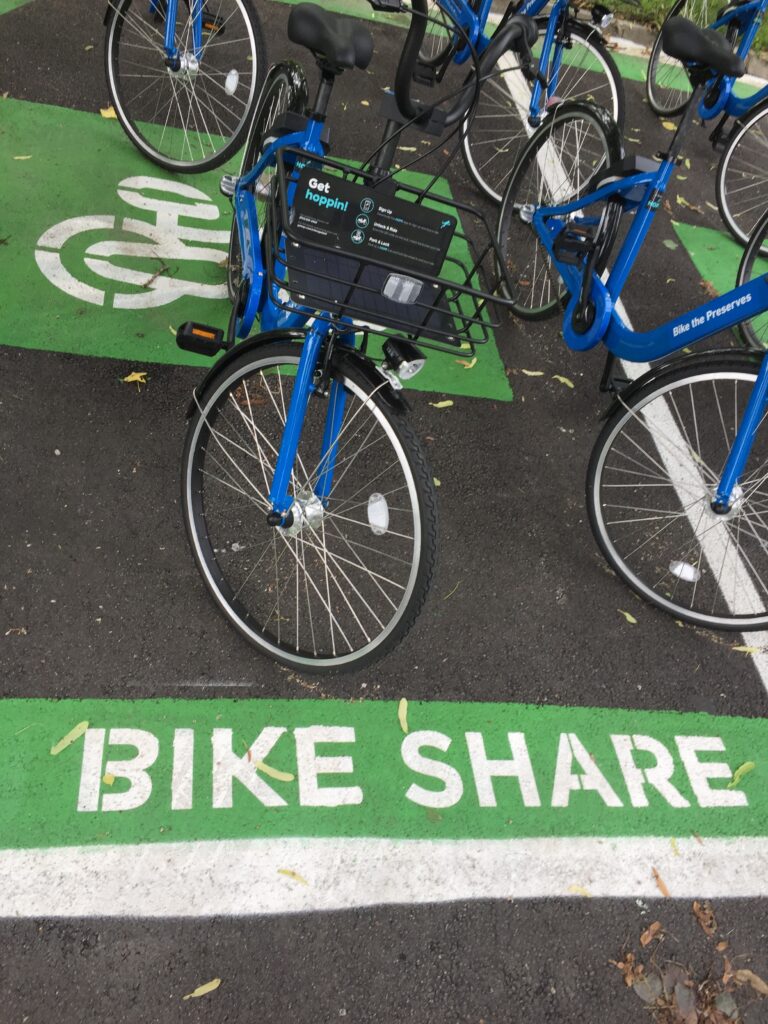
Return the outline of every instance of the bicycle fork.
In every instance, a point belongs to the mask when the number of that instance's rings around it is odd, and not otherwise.
[[[311,524],[314,518],[321,518],[332,489],[340,436],[346,404],[346,394],[343,384],[336,378],[332,379],[328,394],[328,405],[320,455],[316,466],[312,468],[305,483],[291,494],[289,489],[297,458],[298,448],[310,398],[317,390],[317,377],[321,347],[334,329],[333,325],[319,320],[307,332],[288,409],[269,496],[270,510],[266,519],[271,526],[300,530],[305,521]],[[353,345],[353,335],[341,333],[334,341],[347,345]]]
[[[738,481],[743,471],[750,453],[755,435],[765,414],[768,403],[768,357],[764,357],[760,369],[721,476],[711,507],[715,513],[723,515],[732,510],[736,499],[735,494],[738,490]]]

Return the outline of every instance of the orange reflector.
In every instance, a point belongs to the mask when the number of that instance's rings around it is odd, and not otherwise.
[[[204,330],[200,328],[193,328],[191,333],[194,335],[205,338],[211,340],[215,340],[216,334],[209,331]]]

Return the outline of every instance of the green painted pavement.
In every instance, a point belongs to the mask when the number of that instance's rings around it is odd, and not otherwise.
[[[729,234],[703,226],[698,226],[672,221],[674,231],[690,257],[702,279],[710,281],[721,295],[734,288],[738,269],[744,250]]]
[[[83,112],[9,99],[4,100],[0,122],[0,191],[7,197],[0,260],[7,295],[0,344],[127,360],[134,364],[155,363],[207,366],[210,361],[177,349],[174,336],[177,325],[187,319],[226,326],[230,308],[225,296],[225,262],[231,217],[229,203],[218,191],[219,171],[187,177],[172,176],[148,163],[129,143],[117,122]],[[433,353],[414,384],[417,389],[508,401],[513,397],[494,341],[478,349],[478,361],[470,370],[451,355]],[[411,179],[418,185],[426,176],[412,174]]]
[[[8,13],[32,1],[30,0],[0,0],[0,16]]]
[[[768,836],[768,796],[764,764],[768,726],[765,720],[678,713],[480,703],[411,702],[406,711],[407,737],[402,731],[397,702],[299,700],[4,700],[0,741],[7,762],[0,803],[0,849],[236,838],[345,836],[422,839],[491,839],[552,836]],[[50,751],[81,722],[88,730],[55,755]],[[756,766],[728,789],[734,771],[749,761]]]

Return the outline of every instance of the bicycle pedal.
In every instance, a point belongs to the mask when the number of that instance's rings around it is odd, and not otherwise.
[[[224,174],[220,180],[219,186],[221,194],[229,198],[234,196],[239,179],[238,175]]]
[[[220,329],[192,322],[187,322],[178,328],[176,335],[176,344],[183,350],[210,357],[214,356],[230,347],[224,337],[224,332]]]

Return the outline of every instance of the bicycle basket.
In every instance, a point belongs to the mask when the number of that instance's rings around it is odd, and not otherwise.
[[[335,321],[343,317],[378,335],[407,337],[429,347],[453,351],[489,341],[506,301],[495,295],[501,261],[495,240],[483,215],[433,189],[425,190],[391,176],[377,182],[361,168],[287,147],[278,153],[278,173],[266,219],[268,276],[271,300],[280,307]]]

